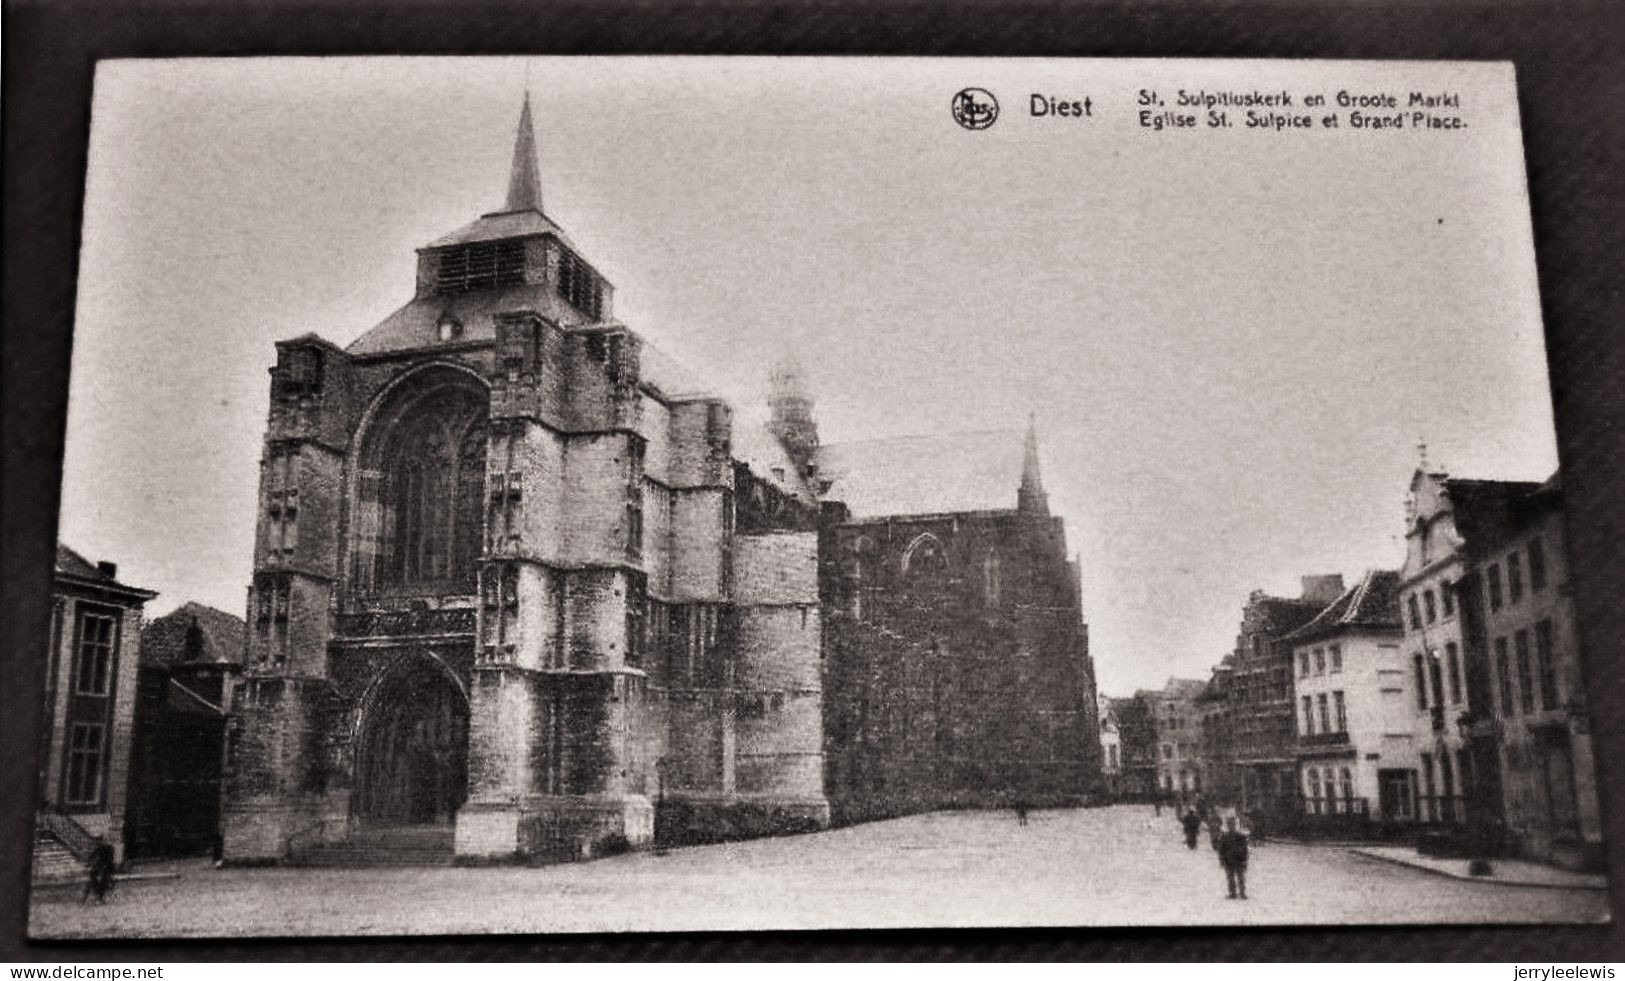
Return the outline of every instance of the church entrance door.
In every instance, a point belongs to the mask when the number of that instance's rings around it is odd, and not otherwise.
[[[392,670],[373,695],[364,715],[359,742],[357,816],[370,825],[450,824],[467,795],[468,703],[463,692],[438,663],[422,656]]]

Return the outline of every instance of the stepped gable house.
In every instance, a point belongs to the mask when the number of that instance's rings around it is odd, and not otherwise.
[[[453,828],[456,854],[468,860],[636,846],[653,838],[655,801],[685,830],[732,834],[825,826],[815,502],[775,486],[753,489],[757,472],[731,455],[731,408],[703,391],[613,313],[613,288],[544,211],[527,98],[504,207],[420,248],[414,298],[343,350],[314,334],[278,343],[264,448],[245,665],[223,835],[227,860],[278,860],[370,825],[435,824]]]
[[[775,392],[774,427],[792,434],[788,444],[825,499],[821,595],[825,604],[827,788],[839,819],[859,819],[950,806],[1073,802],[1102,791],[1094,672],[1080,605],[1077,566],[1067,558],[1063,521],[1049,512],[1033,430],[958,434],[820,446],[799,419],[807,399]]]

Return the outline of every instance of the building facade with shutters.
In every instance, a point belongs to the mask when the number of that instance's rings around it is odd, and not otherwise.
[[[1417,810],[1417,756],[1412,720],[1413,691],[1408,665],[1402,656],[1397,571],[1370,571],[1305,625],[1283,639],[1293,650],[1296,732],[1303,816],[1310,821],[1356,826],[1370,819],[1394,824],[1414,821]]]
[[[1488,652],[1489,686],[1485,707],[1496,735],[1501,793],[1500,817],[1521,854],[1576,867],[1600,867],[1602,833],[1590,720],[1581,668],[1581,642],[1575,618],[1569,577],[1560,480],[1556,475],[1538,486],[1508,484],[1500,521],[1480,520],[1464,588],[1472,589],[1470,625],[1474,647]]]
[[[613,315],[613,289],[543,210],[527,99],[504,207],[419,249],[414,298],[344,349],[313,334],[278,343],[263,454],[244,672],[232,722],[224,826],[227,860],[284,860],[374,827],[442,827],[458,858],[472,861],[633,848],[654,838],[657,806],[671,838],[718,837],[825,826],[816,502],[734,452],[732,411]]]
[[[118,862],[125,858],[131,758],[137,703],[141,620],[144,605],[157,594],[119,582],[114,563],[91,563],[68,547],[58,545],[54,569],[52,621],[46,663],[44,721],[41,730],[38,806],[49,815],[39,822],[40,832],[55,831],[78,854],[87,836],[100,836],[113,846]]]

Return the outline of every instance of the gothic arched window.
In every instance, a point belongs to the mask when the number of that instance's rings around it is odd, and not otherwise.
[[[1002,559],[996,550],[990,550],[984,559],[982,566],[983,582],[983,593],[985,604],[990,607],[997,607],[1001,605],[1002,595]]]
[[[361,520],[371,525],[371,586],[378,589],[424,593],[472,593],[476,589],[477,563],[482,549],[487,433],[486,395],[474,386],[456,383],[414,388],[398,396],[385,414],[381,414],[361,465],[376,484],[363,490]]]
[[[942,543],[937,537],[929,533],[924,533],[915,538],[904,552],[901,567],[903,575],[910,580],[928,581],[937,579],[946,573],[948,565],[946,553]]]

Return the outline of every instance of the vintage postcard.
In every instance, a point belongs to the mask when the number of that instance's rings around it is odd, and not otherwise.
[[[106,61],[96,70],[52,631],[40,644],[44,692],[29,928],[35,938],[460,934],[928,927],[1596,922],[1608,917],[1596,775],[1567,556],[1514,71],[1509,63],[848,58],[550,57]]]

